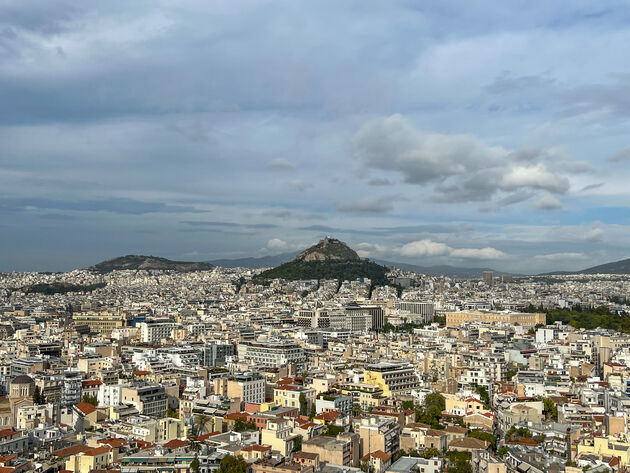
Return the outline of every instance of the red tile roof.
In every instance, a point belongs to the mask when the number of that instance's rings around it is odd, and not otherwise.
[[[96,409],[92,404],[84,402],[81,402],[77,404],[76,403],[75,407],[80,410],[83,414],[88,415],[96,411]]]
[[[164,445],[165,448],[172,449],[179,448],[188,445],[188,443],[190,442],[177,439],[172,439],[174,440],[171,440],[165,444]]]

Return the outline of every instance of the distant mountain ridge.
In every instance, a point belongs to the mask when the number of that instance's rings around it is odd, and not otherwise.
[[[374,261],[383,265],[417,273],[435,277],[441,276],[455,278],[462,278],[466,279],[475,278],[481,278],[484,271],[492,271],[496,277],[505,274],[514,274],[494,270],[491,268],[474,268],[456,267],[448,265],[421,266],[412,264],[386,261],[378,259]]]
[[[86,269],[96,272],[107,273],[116,270],[170,270],[184,272],[211,270],[215,267],[213,264],[205,262],[194,262],[174,261],[160,257],[140,255],[126,255],[107,260],[92,266]]]
[[[560,275],[583,274],[630,274],[630,258],[622,260],[606,263],[577,271],[560,271],[544,273],[543,275]]]
[[[291,252],[289,253],[285,253],[274,255],[259,257],[247,257],[231,259],[218,259],[209,261],[209,263],[219,267],[232,268],[242,267],[255,269],[275,267],[288,262],[295,258],[299,252]]]

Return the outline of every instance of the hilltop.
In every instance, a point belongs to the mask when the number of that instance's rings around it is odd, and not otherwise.
[[[107,273],[116,270],[168,270],[184,272],[197,271],[212,270],[214,265],[204,262],[190,262],[174,261],[159,257],[139,255],[126,255],[101,262],[88,268],[89,270],[101,273]]]
[[[273,279],[301,280],[320,279],[353,280],[367,278],[371,280],[374,285],[384,285],[389,284],[386,277],[387,268],[371,261],[361,259],[356,252],[341,241],[327,237],[311,247],[301,252],[291,261],[274,268],[265,271],[255,277],[258,282],[262,282]]]
[[[361,260],[357,253],[340,240],[327,237],[311,247],[302,251],[293,260],[306,262],[315,261],[359,261]]]
[[[603,264],[592,267],[579,271],[578,270],[578,274],[630,274],[630,259],[626,259],[617,261]]]

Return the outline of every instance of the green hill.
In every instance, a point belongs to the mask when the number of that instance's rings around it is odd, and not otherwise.
[[[298,280],[323,279],[353,280],[369,278],[375,286],[387,285],[387,268],[371,261],[361,259],[356,252],[339,240],[326,238],[315,245],[301,252],[291,261],[261,273],[253,279],[257,282],[264,282],[274,279]]]
[[[212,270],[214,265],[204,262],[190,262],[174,261],[159,257],[139,255],[127,255],[104,261],[88,268],[89,270],[101,273],[107,273],[116,270],[167,270],[184,272],[197,271]]]

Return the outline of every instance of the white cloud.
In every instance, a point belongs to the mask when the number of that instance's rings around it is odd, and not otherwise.
[[[574,252],[568,252],[566,253],[557,253],[537,255],[535,257],[536,259],[548,261],[556,261],[577,260],[581,260],[586,259],[586,255],[584,253]]]
[[[453,248],[443,243],[433,241],[428,239],[424,239],[404,244],[398,251],[400,255],[411,257],[423,257],[446,256],[453,258],[464,259],[489,259],[493,260],[504,259],[509,256],[505,253],[492,247],[480,248]]]
[[[506,189],[511,189],[528,188],[545,190],[556,193],[565,193],[569,188],[569,182],[567,178],[558,176],[551,172],[542,163],[535,166],[523,167],[516,167],[509,170],[503,177],[501,182],[501,186]]]
[[[449,253],[450,249],[446,244],[425,239],[423,240],[414,241],[404,245],[400,248],[399,253],[404,256],[414,257],[423,256],[441,256]]]
[[[562,204],[560,200],[555,197],[551,195],[546,195],[534,204],[535,208],[543,210],[556,210],[562,208]]]
[[[284,251],[289,249],[293,247],[288,243],[287,242],[277,238],[274,238],[269,240],[267,244],[267,248],[270,250],[277,250]]]
[[[504,259],[509,256],[505,253],[492,247],[487,247],[485,248],[467,248],[451,249],[450,255],[451,257],[469,259],[491,259],[495,260],[500,259]]]

